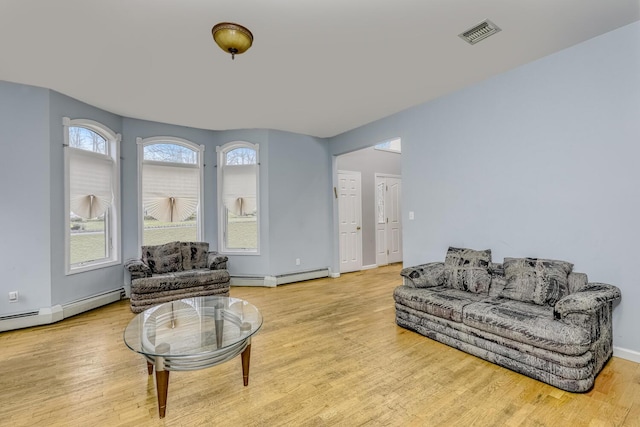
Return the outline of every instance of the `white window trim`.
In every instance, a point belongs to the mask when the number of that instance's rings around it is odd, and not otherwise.
[[[64,217],[65,261],[65,274],[70,275],[107,267],[121,264],[121,212],[120,205],[121,201],[120,190],[120,152],[121,134],[115,132],[101,123],[87,119],[72,119],[64,116],[63,121],[64,145],[64,181],[65,213]],[[70,198],[69,149],[74,149],[69,147],[69,127],[80,127],[88,129],[102,136],[109,143],[108,154],[114,161],[113,182],[112,180],[114,200],[110,208],[109,220],[106,231],[107,237],[110,241],[109,257],[72,266],[70,262]]]
[[[217,194],[218,216],[218,247],[220,253],[228,255],[246,255],[251,256],[260,255],[261,216],[260,177],[260,166],[259,145],[245,141],[233,141],[216,147],[217,157]],[[256,199],[257,213],[256,217],[257,227],[257,249],[229,249],[226,247],[224,235],[226,231],[224,203],[222,199],[223,177],[223,170],[225,166],[225,157],[226,153],[238,148],[247,148],[255,150],[256,154]]]
[[[138,149],[138,207],[138,251],[140,252],[143,244],[144,222],[144,213],[142,195],[142,171],[144,160],[144,147],[150,145],[164,143],[179,145],[197,152],[197,160],[196,164],[199,170],[199,201],[197,210],[196,237],[198,241],[204,241],[204,211],[203,207],[204,201],[204,156],[205,146],[197,144],[182,138],[167,136],[156,136],[154,137],[143,138],[137,137],[136,141]],[[149,163],[158,164],[168,163],[173,164],[170,162],[152,161],[148,161]]]

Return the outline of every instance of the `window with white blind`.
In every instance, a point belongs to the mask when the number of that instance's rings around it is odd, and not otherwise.
[[[220,250],[225,253],[254,254],[259,254],[259,201],[258,170],[259,166],[258,155],[258,145],[245,142],[232,142],[218,148],[218,171],[219,241]]]
[[[140,185],[140,240],[142,245],[156,245],[174,241],[202,241],[202,176],[202,158],[205,147],[183,139],[171,137],[154,137],[144,139],[138,138]]]
[[[120,136],[102,124],[91,120],[63,118],[64,136],[65,184],[65,255],[66,273],[71,274],[120,263],[119,238],[119,214],[120,210],[119,179],[120,174],[119,161],[119,152]]]

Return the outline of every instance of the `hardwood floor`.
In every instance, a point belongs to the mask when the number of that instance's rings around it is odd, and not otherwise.
[[[401,426],[640,426],[640,364],[613,357],[597,379],[594,389],[585,394],[571,394],[489,363],[394,325],[393,287],[400,285],[399,264],[361,272],[346,274],[337,279],[323,279],[271,288],[233,287],[230,295],[248,300],[260,308],[265,325],[252,342],[250,386],[243,387],[240,357],[207,370],[171,373],[166,418],[159,420],[153,375],[148,377],[145,360],[122,343],[122,331],[133,316],[124,300],[51,325],[0,333],[0,426],[179,426],[384,425]]]

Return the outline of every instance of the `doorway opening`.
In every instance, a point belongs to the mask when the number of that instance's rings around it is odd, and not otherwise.
[[[348,153],[336,156],[336,202],[338,214],[338,233],[336,246],[339,252],[340,272],[357,271],[402,261],[402,214],[401,210],[402,200],[401,161],[398,137],[393,144],[385,143]],[[349,200],[346,194],[339,195],[342,186],[346,185],[346,181],[341,183],[341,173],[358,173],[360,177],[360,202],[357,208],[350,205],[351,213],[347,210],[347,206],[341,206],[340,200],[357,203],[358,196],[353,196]],[[351,234],[346,228],[349,220],[353,220]],[[359,213],[361,219],[350,218],[346,216]]]

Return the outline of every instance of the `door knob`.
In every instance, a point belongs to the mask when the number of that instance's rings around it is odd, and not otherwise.
[[[356,229],[359,230],[362,228],[359,226],[358,225]]]

